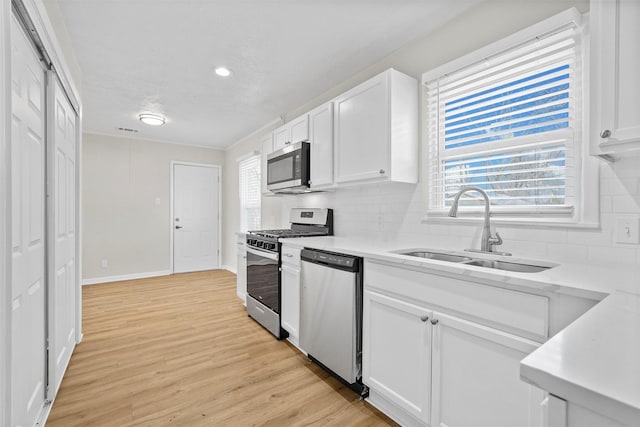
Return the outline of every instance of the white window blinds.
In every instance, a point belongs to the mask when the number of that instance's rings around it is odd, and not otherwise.
[[[576,144],[579,140],[581,125],[581,48],[579,27],[571,23],[490,56],[449,73],[425,79],[430,181],[429,211],[443,210],[450,206],[455,195],[461,187],[472,185],[482,188],[490,195],[492,210],[541,214],[545,213],[570,214],[577,201],[577,159]],[[478,198],[461,200],[462,206],[482,203]]]
[[[260,187],[261,183],[260,174],[260,156],[256,155],[240,161],[238,166],[239,168],[239,186],[240,208],[240,231],[256,230],[260,228],[261,216],[261,192]]]

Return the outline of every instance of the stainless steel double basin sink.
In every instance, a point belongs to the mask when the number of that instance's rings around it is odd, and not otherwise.
[[[415,249],[403,250],[393,251],[393,253],[415,257],[468,265],[512,272],[525,273],[534,273],[544,271],[554,267],[554,264],[545,264],[537,262],[524,261],[520,260],[516,261],[506,261],[502,259],[498,260],[481,257],[475,257],[470,255],[455,253],[440,252],[428,250]]]

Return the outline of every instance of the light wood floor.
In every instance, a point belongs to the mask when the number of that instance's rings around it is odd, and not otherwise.
[[[223,270],[218,270],[83,287],[83,323],[84,340],[76,348],[47,422],[48,427],[97,426],[239,426],[266,425],[277,426],[312,425],[361,426],[394,425],[393,422],[311,362],[286,341],[278,341],[248,316],[235,293],[235,275]]]

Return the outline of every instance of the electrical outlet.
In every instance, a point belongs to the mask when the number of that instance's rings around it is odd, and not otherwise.
[[[104,269],[108,268],[108,260],[106,259],[102,259],[100,265],[101,268]]]
[[[615,227],[616,239],[616,243],[629,244],[640,244],[640,215],[625,215],[623,216],[619,216],[616,220]]]

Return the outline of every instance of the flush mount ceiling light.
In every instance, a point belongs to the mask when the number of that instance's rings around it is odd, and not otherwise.
[[[140,114],[139,116],[139,120],[146,124],[154,126],[157,126],[165,124],[166,119],[163,117],[158,115],[152,114]]]
[[[228,77],[231,75],[231,71],[228,68],[224,67],[218,67],[214,70],[217,75],[221,77]]]

